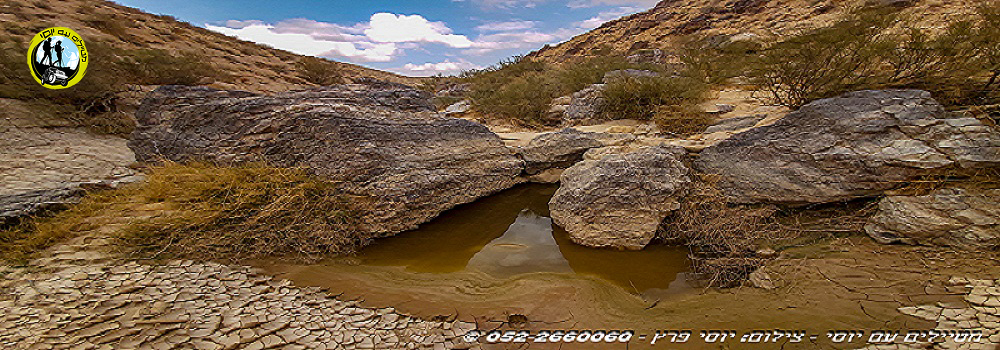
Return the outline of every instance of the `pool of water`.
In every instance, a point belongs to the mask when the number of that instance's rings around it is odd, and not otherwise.
[[[642,251],[620,251],[588,248],[571,243],[566,231],[554,224],[549,216],[548,202],[556,190],[557,186],[532,184],[520,186],[454,209],[413,231],[378,240],[358,254],[359,262],[366,265],[383,266],[400,266],[411,272],[443,274],[472,271],[478,271],[500,278],[540,272],[587,275],[605,280],[623,288],[628,292],[650,298],[658,298],[690,289],[684,275],[689,268],[686,249],[653,244]]]

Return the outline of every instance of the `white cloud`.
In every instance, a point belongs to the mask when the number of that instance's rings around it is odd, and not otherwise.
[[[359,42],[335,41],[324,39],[319,39],[309,34],[290,32],[278,32],[275,26],[264,24],[252,24],[238,29],[208,25],[205,28],[245,40],[268,45],[280,49],[303,55],[314,56],[336,56],[349,58],[364,62],[384,62],[391,61],[397,50],[394,44],[383,44]]]
[[[451,30],[442,22],[431,22],[419,15],[399,15],[388,13],[376,13],[370,18],[369,28],[364,30],[364,34],[373,41],[385,43],[418,42],[439,43],[458,48],[470,48],[473,44],[466,36],[453,34]]]
[[[538,23],[534,21],[508,21],[506,22],[491,22],[476,27],[476,30],[483,32],[498,32],[522,30],[533,29]]]
[[[453,62],[447,59],[446,61],[437,63],[429,63],[419,64],[407,63],[402,68],[396,69],[397,72],[408,75],[415,76],[431,76],[439,74],[446,75],[454,75],[472,69],[481,69],[482,67],[467,61],[462,60],[458,62]]]

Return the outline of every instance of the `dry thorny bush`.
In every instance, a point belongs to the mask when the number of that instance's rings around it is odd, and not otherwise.
[[[725,288],[739,286],[755,271],[776,255],[778,250],[807,245],[839,235],[860,233],[875,207],[871,200],[831,204],[806,208],[781,208],[771,205],[730,205],[716,185],[717,176],[702,174],[676,211],[664,221],[659,232],[659,239],[672,243],[680,243],[688,246],[694,279],[711,287]]]

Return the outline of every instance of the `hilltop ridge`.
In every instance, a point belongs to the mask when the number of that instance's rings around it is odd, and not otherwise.
[[[595,29],[554,46],[547,46],[527,56],[547,62],[561,62],[575,58],[613,53],[630,55],[659,48],[669,55],[675,48],[678,41],[689,35],[706,37],[739,35],[767,40],[778,39],[831,24],[848,12],[859,7],[884,5],[897,8],[905,15],[914,15],[920,27],[933,30],[945,27],[947,23],[963,18],[975,11],[977,5],[983,2],[975,0],[663,0],[649,10],[620,18],[606,23]]]

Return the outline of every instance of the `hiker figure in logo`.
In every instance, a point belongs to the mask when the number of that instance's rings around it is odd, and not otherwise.
[[[44,54],[39,63],[44,65],[47,58],[50,66],[52,63],[52,59],[50,51],[51,51],[51,38],[48,38],[43,42],[42,47]]]
[[[62,61],[62,53],[63,49],[61,44],[61,40],[57,41],[54,48],[56,57],[56,62],[55,66],[58,67],[62,66],[63,62]],[[51,58],[50,56],[50,60],[51,62]]]

